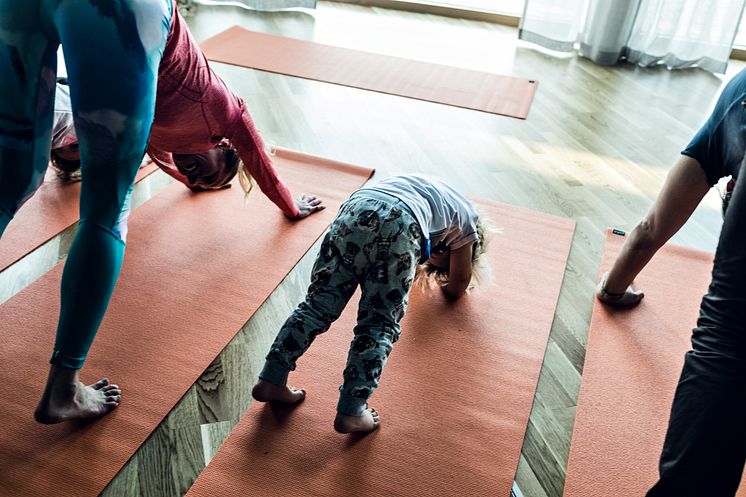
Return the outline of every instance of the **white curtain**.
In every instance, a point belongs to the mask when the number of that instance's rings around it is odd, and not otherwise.
[[[580,54],[600,64],[611,64],[624,60],[644,66],[663,64],[672,69],[697,66],[713,72],[724,73],[746,0],[527,0],[519,37],[553,50],[572,51],[577,41]]]
[[[626,56],[629,61],[645,66],[661,63],[674,68],[697,66],[716,72],[723,73],[726,69],[733,42],[737,33],[744,6],[744,0],[711,0],[707,1],[685,0],[647,0],[642,2],[628,43]]]
[[[519,32],[519,39],[533,42],[552,50],[567,52],[572,50],[578,39],[578,34],[581,29],[586,6],[588,0],[526,0]]]
[[[579,53],[597,63],[606,65],[617,63],[624,54],[633,26],[639,6],[642,0],[614,0],[612,1],[593,1],[589,4],[587,20],[584,27],[580,34],[580,44]]]

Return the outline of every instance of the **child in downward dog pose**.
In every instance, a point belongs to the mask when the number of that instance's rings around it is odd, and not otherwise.
[[[343,376],[334,427],[339,433],[366,432],[376,429],[380,424],[379,414],[366,403],[377,386],[381,373],[394,344],[400,337],[400,321],[404,315],[410,290],[416,278],[427,278],[438,282],[447,297],[457,300],[467,291],[484,249],[483,226],[471,202],[443,182],[418,175],[402,175],[388,178],[356,191],[342,206],[323,241],[312,272],[311,283],[306,296],[282,327],[266,358],[266,362],[252,393],[255,399],[262,402],[297,403],[305,397],[305,391],[287,385],[288,374],[318,334],[325,332],[341,313],[359,284],[362,290],[354,334]]]

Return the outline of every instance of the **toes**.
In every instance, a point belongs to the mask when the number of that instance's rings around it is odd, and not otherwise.
[[[91,386],[91,388],[95,390],[99,390],[109,385],[109,379],[104,377]]]
[[[369,407],[369,411],[371,415],[373,423],[373,429],[377,428],[380,423],[380,416],[378,412],[374,409]]]
[[[300,398],[305,398],[306,394],[306,393],[305,389],[292,387],[293,386],[288,387],[292,394],[296,394],[300,396]]]
[[[118,385],[112,384],[106,386],[101,389],[102,391],[107,392],[113,390],[119,390],[119,389]]]
[[[370,413],[370,417],[373,422],[373,429],[375,430],[381,422],[381,418],[376,410],[369,406],[368,411]]]
[[[104,393],[106,397],[119,396],[121,396],[121,390],[117,389],[119,388],[116,388],[105,391]]]

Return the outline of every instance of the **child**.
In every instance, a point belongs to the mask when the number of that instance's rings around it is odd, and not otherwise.
[[[288,374],[316,336],[326,331],[342,312],[358,285],[362,288],[357,321],[340,392],[334,428],[341,433],[368,432],[378,428],[380,421],[378,413],[366,404],[374,391],[393,344],[400,336],[399,323],[405,312],[409,293],[415,279],[421,276],[438,281],[447,298],[457,299],[466,292],[480,256],[484,250],[484,237],[481,223],[472,203],[443,182],[418,175],[402,175],[388,178],[354,192],[341,208],[324,239],[314,266],[307,295],[282,327],[266,358],[266,363],[252,392],[254,399],[264,402],[297,403],[305,397],[305,391],[286,386]]]

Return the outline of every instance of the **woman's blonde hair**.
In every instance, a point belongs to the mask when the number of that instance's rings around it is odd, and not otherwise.
[[[245,194],[245,197],[248,197],[254,186],[254,179],[248,171],[243,161],[241,160],[238,166],[238,172],[237,172],[240,185]]]
[[[472,247],[472,281],[476,286],[487,282],[491,277],[491,270],[484,256],[492,234],[501,232],[494,228],[480,215],[476,221],[477,237]],[[445,286],[448,282],[448,269],[442,268],[426,262],[418,265],[415,276],[415,285],[425,292],[431,291],[434,286]]]

